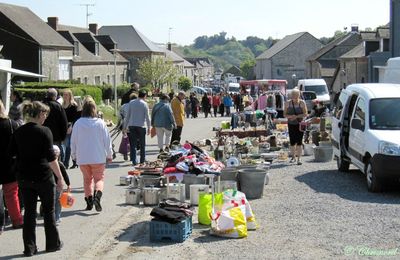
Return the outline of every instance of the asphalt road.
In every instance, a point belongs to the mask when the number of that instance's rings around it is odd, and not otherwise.
[[[257,231],[249,231],[249,236],[244,239],[226,239],[210,236],[206,227],[197,224],[197,216],[193,217],[193,233],[183,244],[163,243],[153,243],[149,241],[149,233],[150,207],[125,205],[124,187],[119,186],[119,177],[126,174],[131,167],[119,157],[107,168],[102,213],[83,211],[84,207],[81,171],[75,169],[69,171],[76,202],[73,208],[65,209],[62,214],[62,222],[59,227],[61,237],[64,242],[64,249],[55,253],[44,253],[44,232],[41,218],[38,222],[37,235],[39,253],[35,258],[40,259],[220,259],[284,259],[363,258],[367,255],[393,254],[392,258],[397,259],[400,252],[400,218],[400,188],[396,183],[385,193],[377,194],[367,193],[365,179],[361,172],[353,169],[348,173],[337,172],[335,162],[315,163],[312,157],[305,157],[303,165],[299,166],[284,162],[274,163],[269,173],[271,182],[265,186],[263,198],[250,201],[260,227]],[[222,118],[188,119],[183,131],[183,140],[199,140],[213,136],[212,127],[218,125]],[[0,237],[0,258],[17,258],[22,256],[22,230],[13,230],[8,227]],[[158,151],[155,138],[148,141],[148,159],[155,158]]]

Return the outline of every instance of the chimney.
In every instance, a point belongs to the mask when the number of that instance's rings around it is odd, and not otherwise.
[[[99,34],[98,33],[98,24],[96,23],[92,23],[90,24],[89,25],[89,31],[93,33],[95,35]]]
[[[172,44],[169,42],[167,46],[167,49],[170,51],[172,51]]]
[[[47,20],[47,24],[51,27],[56,31],[57,31],[58,23],[58,17],[48,17]]]
[[[358,24],[352,24],[351,27],[351,32],[354,33],[358,33],[359,29],[359,28]]]

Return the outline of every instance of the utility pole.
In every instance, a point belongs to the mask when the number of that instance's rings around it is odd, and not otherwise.
[[[80,4],[80,6],[85,6],[86,8],[86,28],[88,28],[88,19],[91,14],[92,16],[92,13],[89,13],[89,6],[95,6],[95,4]]]

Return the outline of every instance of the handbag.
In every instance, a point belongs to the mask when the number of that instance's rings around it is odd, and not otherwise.
[[[130,150],[130,145],[128,136],[123,136],[121,140],[121,141],[118,152],[122,154],[128,154],[128,153]]]

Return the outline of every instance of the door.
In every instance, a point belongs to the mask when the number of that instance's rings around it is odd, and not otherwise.
[[[344,88],[341,92],[334,109],[332,117],[332,143],[334,151],[334,154],[339,157],[340,156],[340,141],[341,133],[343,125],[343,116],[344,118],[343,110],[347,100],[349,99],[349,93]]]
[[[363,160],[365,145],[365,128],[366,102],[363,97],[359,96],[357,100],[356,105],[354,110],[350,121],[349,142],[349,147],[348,151],[352,158],[352,162],[358,166],[362,169],[364,165]],[[354,118],[361,121],[361,128],[353,126],[353,122]]]
[[[69,80],[70,78],[70,60],[59,60],[59,80]]]

